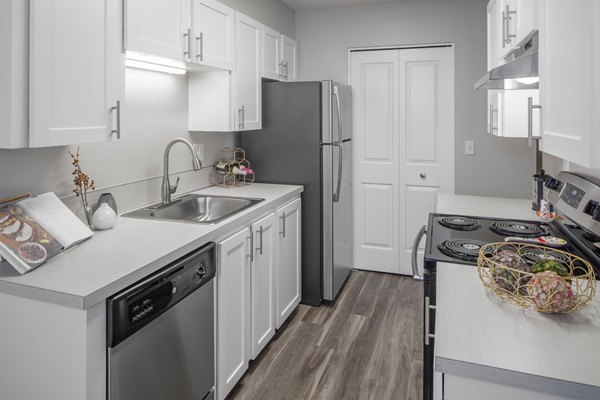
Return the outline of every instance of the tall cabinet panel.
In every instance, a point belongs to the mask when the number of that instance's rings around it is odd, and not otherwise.
[[[278,233],[277,219],[275,213],[271,214],[252,224],[253,242],[253,260],[251,276],[252,299],[251,304],[251,336],[252,358],[255,359],[275,334],[275,273],[278,266]]]
[[[600,30],[597,25],[600,18],[600,1],[575,0],[566,2],[559,0],[546,0],[541,2],[540,43],[540,101],[542,108],[542,151],[589,168],[600,168],[600,134],[600,116],[598,112],[600,83],[597,77],[600,66]]]
[[[125,0],[125,18],[126,24],[125,49],[185,61],[191,61],[191,53],[190,0]]]
[[[253,130],[260,129],[262,125],[261,88],[260,68],[262,60],[261,31],[261,23],[236,11],[236,55],[235,84],[235,108],[236,114],[235,118],[237,131]]]
[[[281,208],[276,212],[279,226],[279,262],[277,271],[276,288],[276,325],[278,329],[300,302],[301,294],[301,199],[298,199]]]
[[[233,69],[234,47],[234,10],[214,0],[192,0],[192,61],[201,64],[221,69],[229,70]]]
[[[247,369],[250,356],[249,340],[250,324],[250,256],[251,250],[248,246],[251,239],[251,230],[246,228],[219,243],[218,248],[219,263],[217,272],[218,302],[218,321],[217,325],[218,343],[218,399],[224,399]]]
[[[120,137],[120,103],[124,98],[124,54],[122,50],[122,8],[120,0],[90,0],[83,2],[79,0],[30,0],[30,91],[29,95],[30,129],[29,143],[31,147],[39,147],[103,141]]]

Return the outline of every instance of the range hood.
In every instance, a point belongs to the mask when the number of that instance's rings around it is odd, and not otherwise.
[[[487,72],[474,86],[476,89],[495,90],[539,89],[538,58],[538,32],[534,31],[529,35],[510,53],[505,58],[506,63],[495,68]]]

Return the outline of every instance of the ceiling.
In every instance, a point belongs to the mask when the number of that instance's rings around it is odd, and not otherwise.
[[[403,0],[280,0],[284,3],[290,7],[295,10],[302,10],[322,8],[328,8],[345,6],[360,5],[380,3],[387,3],[401,1]]]

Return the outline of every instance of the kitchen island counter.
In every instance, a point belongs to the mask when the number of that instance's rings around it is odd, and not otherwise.
[[[600,348],[597,343],[600,326],[600,297],[596,297],[591,304],[577,312],[568,314],[545,314],[530,310],[524,310],[496,299],[482,284],[475,267],[453,264],[437,263],[437,296],[435,354],[436,371],[466,379],[472,382],[485,382],[510,390],[520,389],[531,394],[520,398],[537,399],[600,399],[600,374],[598,367]],[[495,399],[491,394],[486,398]]]

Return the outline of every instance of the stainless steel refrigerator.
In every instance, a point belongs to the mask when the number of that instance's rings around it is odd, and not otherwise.
[[[352,170],[352,113],[351,88],[330,80],[317,82],[263,82],[263,130],[243,132],[241,136],[241,147],[245,149],[256,175],[256,182],[304,185],[302,204],[302,303],[319,306],[322,300],[335,300],[353,265]]]

